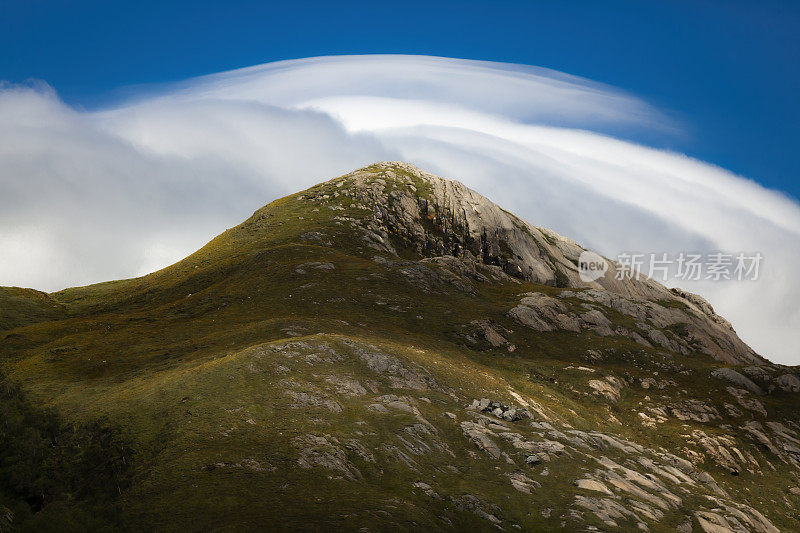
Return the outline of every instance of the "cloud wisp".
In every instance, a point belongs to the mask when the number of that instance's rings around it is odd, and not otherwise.
[[[79,112],[63,104],[51,90],[8,87],[0,90],[0,204],[0,284],[31,286],[46,290],[145,273],[179,259],[270,200],[376,160],[403,159],[446,177],[458,179],[534,224],[549,227],[610,257],[622,252],[761,252],[766,259],[758,282],[691,282],[684,287],[707,297],[756,350],[778,362],[800,364],[800,356],[794,348],[800,338],[800,280],[793,274],[800,259],[800,206],[791,199],[717,167],[678,154],[657,150],[610,136],[621,131],[677,131],[677,126],[666,114],[622,91],[586,80],[535,67],[418,56],[345,56],[280,62],[208,76],[151,91],[133,101],[94,112]]]

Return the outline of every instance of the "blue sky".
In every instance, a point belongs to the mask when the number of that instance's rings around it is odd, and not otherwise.
[[[388,3],[362,2],[301,2],[297,3],[176,1],[94,2],[28,0],[12,2],[0,1],[0,79],[18,83],[34,77],[50,83],[67,103],[91,109],[125,94],[131,85],[165,82],[282,59],[338,54],[389,53],[421,54],[522,63],[547,67],[623,88],[674,114],[687,133],[677,136],[639,132],[634,137],[651,145],[672,149],[714,163],[800,199],[800,31],[800,3],[796,2],[419,2]]]

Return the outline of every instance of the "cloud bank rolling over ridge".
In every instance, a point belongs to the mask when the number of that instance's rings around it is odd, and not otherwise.
[[[665,113],[624,92],[583,79],[535,67],[418,56],[342,56],[280,62],[208,76],[151,90],[115,107],[85,113],[66,106],[47,88],[4,87],[0,98],[0,284],[29,286],[45,290],[143,274],[178,260],[273,199],[378,160],[406,160],[442,176],[458,179],[534,224],[549,227],[611,258],[622,252],[761,252],[765,257],[759,281],[681,282],[682,287],[705,296],[756,350],[777,362],[799,364],[800,280],[794,275],[800,260],[800,206],[791,199],[717,167],[680,155],[624,141],[611,136],[624,129],[680,134],[680,126]]]

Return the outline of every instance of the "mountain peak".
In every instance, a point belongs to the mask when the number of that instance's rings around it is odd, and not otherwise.
[[[400,162],[380,162],[357,170],[328,182],[343,188],[343,192],[356,201],[355,207],[367,207],[371,215],[372,247],[391,254],[414,253],[421,257],[452,256],[499,267],[508,275],[527,281],[565,287],[578,283],[576,260],[583,249],[575,243],[552,232],[535,227],[520,219],[458,181],[443,178],[423,171],[411,164]],[[317,200],[321,197],[310,195],[308,199]]]
[[[476,266],[492,269],[511,279],[566,289],[581,289],[577,297],[614,306],[636,319],[645,331],[631,334],[645,344],[686,352],[697,350],[724,361],[735,363],[758,363],[762,359],[740,340],[729,323],[714,313],[712,307],[699,296],[677,290],[671,290],[646,277],[616,279],[617,264],[610,260],[607,274],[596,281],[582,282],[577,266],[580,255],[585,249],[573,241],[547,229],[534,226],[514,215],[458,181],[443,178],[423,171],[411,164],[400,162],[382,162],[367,166],[314,187],[302,193],[301,198],[317,206],[325,206],[332,201],[350,215],[339,215],[339,222],[346,223],[359,234],[356,240],[372,250],[394,257],[415,260],[457,259],[462,266],[474,270]],[[686,334],[674,340],[660,333],[660,329],[667,326],[686,329]]]
[[[496,530],[588,530],[773,531],[795,527],[800,433],[796,410],[800,381],[796,370],[768,363],[751,351],[703,298],[647,280],[581,281],[574,262],[583,249],[573,241],[523,221],[461,183],[434,176],[403,162],[373,164],[270,203],[187,258],[148,276],[45,294],[19,289],[0,289],[0,387],[10,426],[0,435],[5,487],[0,504],[24,510],[30,501],[58,501],[32,516],[85,518],[87,509],[119,509],[119,528],[154,530],[208,523],[231,528]],[[37,406],[52,406],[63,424]]]

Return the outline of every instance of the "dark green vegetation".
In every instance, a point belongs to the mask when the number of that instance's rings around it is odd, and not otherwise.
[[[797,458],[775,443],[796,441],[798,394],[778,388],[757,400],[767,415],[745,407],[729,390],[731,384],[708,377],[721,363],[698,353],[682,354],[645,346],[623,336],[601,336],[593,331],[534,331],[507,315],[525,292],[558,298],[572,312],[585,312],[581,299],[559,296],[569,279],[556,275],[556,287],[513,280],[485,271],[483,277],[455,273],[444,263],[425,261],[399,242],[400,258],[367,247],[357,222],[373,212],[342,193],[354,184],[348,176],[271,203],[181,262],[144,277],[64,290],[50,295],[22,289],[0,289],[0,365],[3,371],[0,440],[0,530],[82,530],[423,529],[585,529],[629,530],[641,523],[652,531],[672,531],[683,524],[698,530],[715,518],[697,514],[742,505],[756,509],[781,530],[795,528],[799,500]],[[601,459],[631,468],[645,459],[670,464],[666,452],[688,459],[680,474],[654,474],[681,502],[677,503],[651,487],[655,500],[610,481],[623,470],[601,465]],[[624,509],[635,499],[652,510],[605,520],[590,508],[604,493],[575,486],[576,479],[602,480]],[[524,402],[533,418],[490,423],[491,415],[464,409],[472,400],[484,397],[519,406]],[[637,321],[611,308],[602,309],[614,325],[638,331]],[[736,468],[709,451],[730,440],[745,460],[731,451]],[[503,455],[496,456],[468,432],[476,423]],[[413,173],[408,175],[421,199],[431,198],[430,185]],[[406,186],[384,174],[385,167],[370,167],[389,189]],[[753,420],[768,434],[769,446],[745,428]],[[663,329],[665,336],[687,335],[679,326]],[[495,343],[481,324],[487,324],[504,339]],[[787,430],[768,433],[767,422],[780,423]],[[610,444],[597,434],[642,447]],[[664,306],[687,307],[670,299]]]
[[[117,499],[130,484],[130,463],[134,454],[121,435],[121,431],[106,420],[98,419],[88,423],[72,424],[63,421],[55,411],[32,405],[21,390],[0,374],[0,502],[3,506],[0,519],[6,522],[2,531],[16,523],[30,530],[111,530],[119,528]]]

